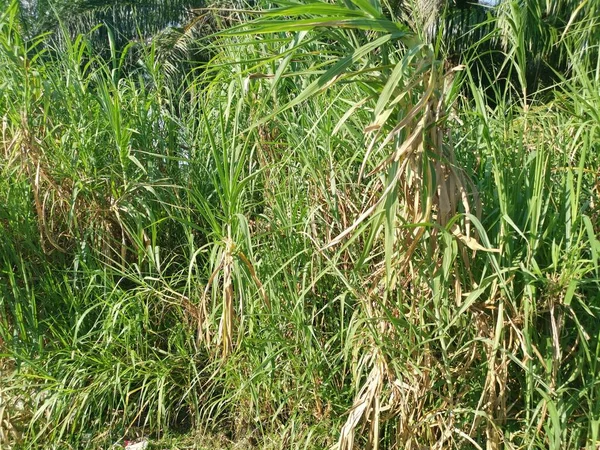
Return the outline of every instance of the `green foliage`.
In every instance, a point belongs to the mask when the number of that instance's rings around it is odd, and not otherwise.
[[[171,0],[167,1],[145,0],[118,1],[112,0],[38,0],[33,2],[20,1],[21,16],[26,27],[28,35],[32,36],[45,32],[57,30],[60,24],[64,27],[73,35],[86,33],[100,23],[112,30],[121,42],[140,38],[147,38],[161,31],[168,26],[180,26],[189,20],[191,13],[190,9],[199,7],[202,3],[188,0]]]
[[[216,11],[210,21],[229,27],[192,45],[211,59],[199,70],[180,72],[161,58],[158,39],[143,45],[120,45],[107,33],[100,53],[96,37],[63,31],[63,42],[28,34],[16,1],[0,15],[0,116],[2,123],[0,170],[0,401],[0,446],[103,448],[140,433],[178,445],[204,449],[203,434],[217,435],[213,448],[238,442],[250,448],[595,448],[600,440],[599,361],[600,251],[599,177],[600,104],[594,3],[544,5],[568,19],[555,26],[547,23],[536,1],[521,10],[508,0],[498,7],[487,25],[496,30],[469,44],[474,51],[490,44],[505,46],[499,66],[483,67],[466,51],[463,67],[449,67],[441,28],[432,40],[413,22],[398,20],[379,1],[334,2],[285,3],[258,15],[248,11]],[[541,91],[527,79],[533,56],[545,61],[555,57],[569,69],[557,72],[558,83]],[[506,77],[507,88],[494,81]]]

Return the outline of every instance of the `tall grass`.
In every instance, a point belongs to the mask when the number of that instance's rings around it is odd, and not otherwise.
[[[598,315],[600,269],[598,161],[600,87],[596,45],[590,40],[583,55],[581,35],[594,36],[594,7],[580,7],[553,41],[569,68],[552,88],[532,93],[525,69],[531,49],[524,27],[504,27],[518,11],[503,6],[490,21],[509,43],[497,72],[489,67],[489,80],[506,77],[505,66],[519,72],[511,89],[484,86],[469,55],[458,68],[447,66],[439,46],[425,43],[426,34],[392,19],[381,4],[357,1],[347,4],[309,3],[273,8],[256,19],[246,11],[213,20],[231,27],[199,42],[213,58],[201,70],[175,74],[164,70],[153,46],[120,49],[108,40],[109,58],[99,56],[86,35],[65,39],[67,52],[58,55],[44,37],[25,39],[16,2],[0,18],[0,68],[2,136],[0,227],[0,370],[0,444],[9,446],[102,448],[140,432],[159,437],[177,432],[223,434],[226,441],[244,441],[249,448],[595,448],[600,440]]]

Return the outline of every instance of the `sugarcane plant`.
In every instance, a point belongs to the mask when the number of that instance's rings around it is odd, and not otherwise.
[[[277,95],[279,105],[270,113],[260,114],[251,127],[262,127],[276,116],[335,86],[351,84],[357,85],[364,98],[351,106],[335,127],[338,131],[353,114],[369,110],[372,120],[363,130],[366,150],[358,177],[371,179],[362,210],[348,227],[320,248],[320,252],[329,252],[333,261],[343,253],[349,241],[364,239],[363,256],[383,246],[383,257],[366,283],[355,291],[368,321],[376,321],[377,335],[391,337],[394,333],[393,326],[384,318],[395,292],[415,282],[412,261],[415,254],[424,251],[441,266],[445,247],[459,246],[464,262],[468,264],[468,250],[497,251],[479,243],[476,226],[483,232],[477,218],[479,208],[476,190],[455,160],[451,136],[446,127],[448,110],[457,91],[454,76],[462,67],[449,67],[440,56],[435,45],[426,42],[425,31],[420,32],[384,13],[384,5],[377,1],[354,0],[341,3],[312,2],[304,4],[288,4],[264,11],[258,19],[222,32],[229,38],[245,35],[270,35],[281,40],[287,50],[274,67],[275,74],[250,74],[249,79],[268,78],[272,84],[258,109],[266,110],[280,82],[286,77],[293,62],[293,49],[302,49],[303,41],[316,40],[329,43],[328,55],[336,55],[304,72],[302,77],[311,79],[301,92],[284,101],[285,93]],[[418,400],[402,387],[404,375],[397,374],[373,337],[357,344],[363,351],[356,377],[368,370],[341,433],[338,445],[340,450],[352,449],[355,430],[362,421],[369,424],[372,448],[378,448],[380,426],[385,417],[395,417],[400,423],[398,430],[409,425],[405,418]],[[428,381],[421,379],[420,388],[426,387]],[[253,70],[261,71],[260,62]]]

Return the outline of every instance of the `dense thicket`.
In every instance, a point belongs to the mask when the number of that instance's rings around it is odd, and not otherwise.
[[[0,172],[0,445],[17,448],[103,448],[140,432],[158,439],[184,432],[186,445],[208,448],[233,444],[250,448],[596,448],[600,439],[600,240],[600,162],[599,5],[594,1],[505,0],[489,11],[483,23],[453,3],[435,3],[438,18],[430,24],[423,15],[429,5],[355,0],[335,3],[311,2],[261,6],[263,13],[238,9],[205,10],[176,36],[180,52],[173,58],[160,50],[160,38],[123,46],[107,34],[85,34],[90,23],[54,28],[54,35],[33,34],[17,1],[0,14],[0,115],[2,119]],[[222,436],[218,445],[205,436]]]

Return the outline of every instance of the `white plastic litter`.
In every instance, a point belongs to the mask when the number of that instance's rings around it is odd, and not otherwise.
[[[146,450],[148,446],[148,441],[146,440],[142,440],[137,442],[132,442],[126,441],[125,446],[125,450]]]

